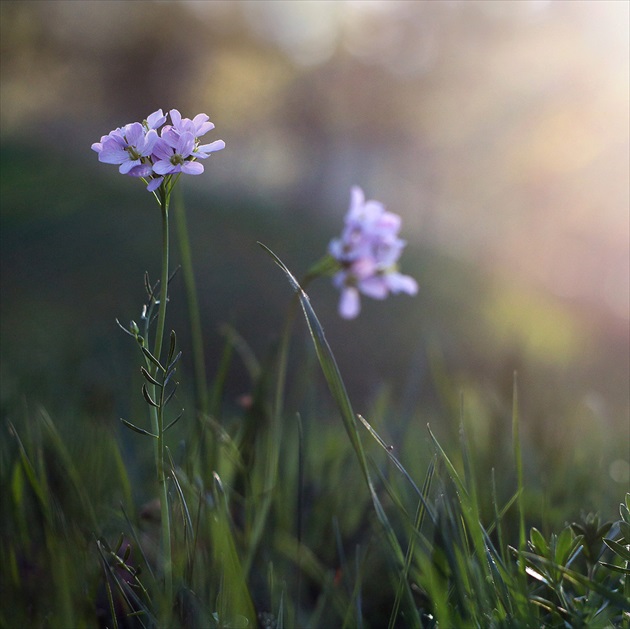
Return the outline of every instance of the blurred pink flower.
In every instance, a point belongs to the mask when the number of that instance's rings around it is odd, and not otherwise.
[[[399,216],[387,211],[381,203],[371,200],[366,201],[362,189],[356,186],[351,189],[351,204],[345,219],[345,225],[340,238],[333,239],[329,246],[329,252],[337,261],[341,268],[334,276],[333,283],[341,292],[339,311],[341,316],[348,319],[355,318],[360,312],[360,293],[376,299],[384,299],[391,293],[404,293],[415,295],[418,290],[417,282],[411,277],[398,272],[397,262],[406,243],[398,237],[401,221]]]

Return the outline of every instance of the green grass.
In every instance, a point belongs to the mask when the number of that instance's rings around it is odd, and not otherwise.
[[[218,270],[196,276],[200,299],[189,299],[195,333],[187,333],[187,311],[174,305],[194,293],[190,256],[182,244],[183,286],[173,282],[171,321],[184,354],[176,369],[180,386],[165,420],[167,426],[185,408],[182,418],[165,433],[174,596],[165,595],[158,486],[145,399],[139,347],[113,325],[114,316],[140,311],[133,299],[142,283],[121,279],[94,259],[109,254],[100,240],[109,236],[126,268],[141,268],[159,234],[143,229],[149,215],[135,216],[133,203],[147,203],[141,195],[121,204],[125,236],[116,235],[107,201],[85,210],[85,198],[62,195],[45,209],[36,184],[14,164],[2,187],[11,208],[3,214],[3,248],[8,259],[23,248],[38,254],[32,263],[27,255],[1,276],[13,299],[2,304],[3,324],[0,462],[0,564],[0,627],[480,627],[630,627],[630,495],[608,473],[611,463],[628,455],[618,435],[628,408],[618,380],[623,357],[606,362],[585,352],[602,346],[592,335],[585,350],[579,346],[580,321],[555,304],[544,326],[527,334],[526,327],[548,306],[513,286],[507,291],[441,257],[417,254],[416,266],[427,270],[413,315],[402,301],[394,303],[386,321],[368,303],[348,345],[349,328],[321,322],[333,320],[335,303],[314,285],[312,303],[281,259],[253,245],[259,237],[279,252],[283,237],[273,235],[287,215],[262,217],[248,205],[212,213],[211,259],[198,232],[190,238],[192,257],[203,257],[201,268]],[[245,296],[254,306],[257,322],[227,316],[212,342],[198,340],[208,310],[223,310],[226,293],[239,273],[249,278]],[[59,267],[81,298],[45,287],[29,269],[48,271],[55,254],[46,250],[56,238],[64,245]],[[372,354],[392,371],[391,381],[366,384],[374,372],[366,357]],[[295,222],[292,255],[301,243],[321,243],[325,229],[309,234]],[[514,353],[499,350],[513,327],[523,332]],[[188,222],[203,225],[203,201],[194,198]],[[100,181],[94,189],[106,199],[125,196]],[[248,238],[252,244],[229,272],[236,249]],[[40,180],[54,188],[57,172],[43,168]],[[42,207],[41,216],[23,217],[31,206]],[[140,428],[140,434],[117,422],[122,417]],[[18,182],[6,196],[8,178]],[[206,293],[217,301],[204,305]]]
[[[562,627],[566,626],[611,627],[628,625],[629,496],[625,499],[618,524],[602,524],[593,515],[546,535],[529,524],[541,521],[541,512],[528,508],[526,479],[519,472],[522,447],[515,399],[510,469],[498,468],[490,479],[481,474],[479,457],[467,436],[466,400],[460,400],[460,445],[449,452],[427,428],[407,433],[418,448],[409,472],[404,451],[398,453],[365,418],[355,415],[333,354],[309,300],[283,266],[300,299],[329,396],[320,385],[301,418],[275,414],[278,400],[273,383],[283,366],[255,371],[254,394],[248,409],[194,417],[176,425],[169,447],[173,560],[176,600],[163,601],[159,548],[159,509],[151,500],[158,490],[152,479],[139,477],[126,460],[124,443],[144,438],[131,431],[120,433],[102,428],[85,418],[82,430],[65,421],[66,434],[44,409],[25,406],[5,429],[1,458],[2,498],[3,626],[72,626],[143,627],[164,626],[201,627],[273,626],[278,627]],[[227,356],[238,354],[235,336],[229,336]],[[313,364],[304,378],[317,381]]]

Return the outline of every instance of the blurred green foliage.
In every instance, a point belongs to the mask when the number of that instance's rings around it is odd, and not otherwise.
[[[400,448],[416,448],[408,435],[430,422],[440,437],[456,439],[461,397],[472,426],[471,441],[488,456],[488,467],[502,461],[501,444],[508,435],[513,371],[519,371],[524,439],[533,447],[526,462],[531,479],[545,492],[549,514],[554,522],[566,506],[613,510],[610,500],[625,478],[623,464],[628,455],[628,350],[624,331],[507,277],[485,273],[429,249],[409,245],[402,259],[403,270],[417,277],[422,291],[415,299],[400,296],[382,303],[366,300],[359,320],[348,324],[336,315],[337,292],[323,280],[309,288],[356,409],[371,418]],[[25,400],[71,416],[85,413],[111,426],[132,414],[135,397],[129,391],[133,353],[114,321],[138,318],[142,299],[142,275],[146,269],[155,278],[159,222],[154,206],[141,186],[97,168],[99,164],[40,157],[30,147],[6,144],[2,146],[1,321],[2,413],[11,418]],[[298,277],[323,253],[330,238],[338,232],[341,220],[313,220],[313,207],[271,207],[260,199],[193,192],[185,194],[210,378],[217,372],[224,339],[220,329],[225,322],[234,327],[264,364],[279,337],[290,294],[255,241],[262,241],[281,255]],[[169,319],[185,349],[189,342],[183,280],[175,276]],[[224,402],[231,407],[253,387],[243,363],[233,360],[226,383]],[[313,360],[303,329],[299,327],[290,359],[296,367]],[[290,378],[288,410],[298,411],[310,384]],[[184,370],[192,371],[190,352],[184,352]],[[557,469],[573,470],[568,479],[558,476]],[[616,460],[617,482],[610,475]],[[182,382],[190,391],[192,376]]]

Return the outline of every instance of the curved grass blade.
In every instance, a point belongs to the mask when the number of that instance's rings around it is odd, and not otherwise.
[[[407,550],[403,572],[401,573],[393,607],[390,616],[388,629],[394,629],[404,591],[404,583],[407,579],[415,549],[415,537],[411,536]],[[422,526],[425,514],[428,512],[434,524],[436,521],[435,516],[429,512],[429,507],[424,497],[428,495],[436,468],[436,459],[434,458],[431,463],[427,472],[420,496],[421,500],[418,504],[414,524],[414,530],[419,532]]]
[[[124,507],[121,502],[121,510],[136,545],[143,559],[145,565],[151,577],[154,582],[156,581],[156,577],[142,545],[139,538],[135,527],[132,523]]]
[[[166,449],[171,469],[171,474],[182,509],[184,517],[184,533],[186,541],[190,544],[190,537],[194,530],[190,513],[185,496],[178,478],[177,471],[169,448],[167,446]]]
[[[393,453],[392,448],[385,443],[384,441],[362,415],[357,414],[357,417],[368,431],[385,451],[388,457],[394,465],[408,481],[421,501],[426,512],[434,524],[437,522],[437,518],[426,499],[427,494],[424,490],[420,490],[404,467]],[[433,462],[429,470],[433,470],[434,464]]]
[[[331,393],[339,409],[347,434],[354,449],[371,496],[374,509],[388,541],[398,567],[403,569],[405,562],[405,557],[392,526],[378,497],[371,478],[365,453],[359,435],[354,412],[334,356],[325,336],[324,331],[310,303],[310,299],[300,286],[295,278],[281,260],[265,245],[258,243],[274,260],[279,267],[283,270],[292,288],[298,295],[321,368]],[[414,626],[420,626],[420,618],[414,602],[410,587],[407,581],[405,589],[408,610],[410,614],[409,622]]]

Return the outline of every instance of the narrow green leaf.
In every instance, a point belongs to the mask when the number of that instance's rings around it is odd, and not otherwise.
[[[172,378],[175,374],[177,370],[178,369],[174,368],[168,372],[164,380],[164,386],[166,387],[169,383]]]
[[[175,369],[176,363],[178,362],[182,355],[182,351],[180,350],[173,360],[167,363],[167,378]]]
[[[357,457],[371,497],[375,512],[382,526],[398,566],[402,569],[405,561],[403,553],[393,528],[389,521],[378,497],[370,475],[366,457],[358,431],[354,412],[334,356],[325,336],[324,331],[311,305],[308,297],[286,266],[271,250],[261,243],[257,243],[270,255],[285,274],[292,288],[298,295],[321,368],[331,393],[338,407],[344,426]],[[410,615],[409,622],[414,626],[420,626],[420,618],[408,583],[405,583],[405,593],[408,603],[407,608]]]
[[[630,561],[630,549],[623,545],[611,539],[604,539],[603,541],[613,552],[626,561]]]
[[[561,565],[566,565],[568,559],[575,545],[573,536],[570,527],[566,527],[560,534],[557,539],[555,554],[555,562]]]
[[[404,568],[400,576],[393,607],[390,616],[388,628],[393,629],[397,619],[404,590],[405,581],[407,580],[415,548],[416,537],[411,535],[405,558],[405,563]],[[435,466],[436,460],[434,456],[426,475],[416,513],[414,525],[414,531],[420,533],[425,515],[429,510],[425,496],[428,496],[435,471]],[[431,519],[435,525],[435,516],[431,514]]]
[[[96,542],[98,551],[101,557],[103,567],[108,577],[112,581],[123,598],[129,610],[142,610],[138,612],[145,616],[150,626],[156,626],[156,620],[153,616],[144,602],[139,597],[131,586],[118,573],[110,564],[106,556],[107,554],[117,567],[122,567],[120,564],[120,558],[110,550],[107,550],[103,543],[100,539]],[[134,578],[134,584],[140,586],[141,591],[146,592],[138,580]]]
[[[620,566],[606,562],[600,562],[601,565],[613,571],[628,575],[630,575],[630,568],[628,568]]]
[[[339,408],[347,433],[359,459],[361,469],[371,488],[371,482],[362,446],[359,439],[353,410],[337,365],[322,328],[310,304],[309,298],[299,285],[295,278],[281,260],[269,249],[261,243],[257,243],[270,255],[285,274],[292,288],[298,295],[315,348],[319,362],[332,395]]]
[[[24,493],[24,485],[23,468],[17,460],[13,468],[13,472],[11,476],[11,491],[14,503],[20,510],[22,508]]]
[[[146,347],[142,346],[141,349],[147,359],[154,365],[163,373],[166,371],[159,361]]]
[[[530,540],[534,550],[536,551],[536,553],[542,557],[549,558],[549,548],[544,538],[538,529],[532,527],[530,531]]]
[[[126,521],[135,543],[141,554],[145,565],[148,569],[149,573],[154,582],[156,578],[153,570],[138,536],[136,529],[125,510],[121,502],[121,510]]]
[[[171,330],[170,335],[170,343],[169,350],[167,356],[167,362],[166,360],[167,365],[170,365],[176,348],[176,334],[174,330]]]
[[[160,404],[156,403],[151,397],[146,386],[146,384],[143,384],[142,388],[142,392],[145,399],[149,405],[156,408],[160,408]]]
[[[161,388],[164,385],[157,380],[142,366],[140,367],[141,371],[146,380],[153,385]]]
[[[175,381],[173,388],[164,400],[162,404],[163,407],[166,407],[173,397],[177,389],[177,387],[179,383]]]
[[[440,456],[445,463],[451,477],[457,488],[461,493],[463,498],[465,498],[467,503],[469,500],[468,491],[457,471],[455,467],[431,430],[427,423],[427,428],[430,436]]]
[[[67,475],[75,489],[86,511],[89,516],[93,527],[97,528],[97,520],[88,491],[83,481],[83,478],[76,466],[64,440],[59,433],[51,417],[43,407],[39,407],[39,411],[42,424],[59,459],[62,463]]]
[[[145,272],[144,277],[144,281],[145,289],[147,293],[149,300],[152,300],[156,290],[159,284],[159,280],[154,286],[151,286],[148,272]]]
[[[120,417],[120,421],[126,426],[132,430],[140,434],[152,437],[157,439],[157,435],[154,434],[137,426],[126,420]]]
[[[622,610],[626,611],[630,611],[630,600],[615,591],[604,585],[583,575],[540,556],[525,551],[522,555],[529,561],[535,564],[541,565],[549,570],[557,570],[569,581],[594,591],[601,595],[604,599],[617,606]]]
[[[104,557],[101,555],[101,561],[105,578],[105,585],[109,607],[110,614],[112,619],[114,629],[118,629],[119,625],[118,624],[116,611],[114,603],[112,591],[110,583],[110,579],[108,577],[108,567]]]
[[[407,471],[394,454],[392,447],[388,446],[369,423],[361,414],[357,414],[357,417],[368,431],[385,451],[388,457],[394,465],[403,475],[410,484],[423,504],[426,512],[429,516],[434,525],[437,521],[437,519],[432,508],[429,504],[426,499],[427,494],[420,490]]]
[[[184,409],[182,409],[182,410],[178,416],[173,420],[164,428],[164,432],[168,431],[171,427],[175,425],[183,415],[184,411]]]
[[[185,530],[186,539],[190,542],[190,537],[193,532],[193,527],[192,520],[184,494],[180,483],[178,477],[174,462],[169,448],[167,447],[166,449],[172,473],[171,476],[174,482],[175,486],[182,508],[184,514]]]
[[[51,515],[48,502],[46,498],[47,495],[43,488],[41,483],[37,477],[37,473],[15,428],[9,420],[9,431],[15,438],[18,444],[20,455],[20,459],[26,476],[42,507],[43,511],[50,523],[50,517]]]

